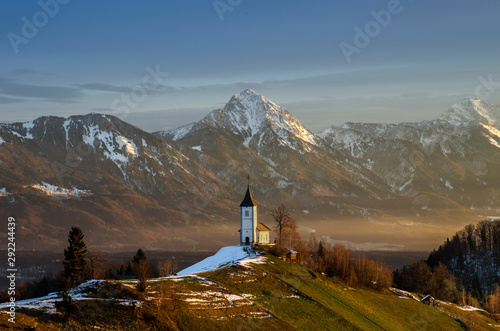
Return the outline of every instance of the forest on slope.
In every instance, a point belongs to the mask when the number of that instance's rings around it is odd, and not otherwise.
[[[499,285],[500,275],[500,220],[483,220],[476,224],[470,224],[455,233],[452,237],[447,239],[438,249],[431,252],[427,260],[414,263],[394,272],[394,283],[398,288],[430,294],[436,298],[461,304],[484,308],[493,313],[500,313],[500,289]]]

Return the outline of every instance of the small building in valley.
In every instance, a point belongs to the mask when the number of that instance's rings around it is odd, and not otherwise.
[[[298,253],[298,252],[291,250],[279,257],[284,261],[295,262],[297,261]]]

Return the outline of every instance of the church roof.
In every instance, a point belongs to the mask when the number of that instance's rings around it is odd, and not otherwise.
[[[271,229],[264,224],[265,223],[259,222],[257,224],[257,230],[261,232],[264,231],[271,231]]]
[[[246,193],[244,198],[241,204],[240,203],[240,207],[250,207],[257,206],[253,200],[253,199],[252,195],[250,191],[249,185],[248,185]]]

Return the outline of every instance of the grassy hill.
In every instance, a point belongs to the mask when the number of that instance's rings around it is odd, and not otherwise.
[[[38,303],[38,307],[50,307],[46,309],[19,309],[16,313],[16,324],[9,323],[6,309],[0,315],[0,328],[23,330],[32,326],[39,330],[96,330],[277,330],[464,330],[495,330],[498,323],[483,311],[471,311],[455,305],[437,301],[431,306],[412,299],[410,294],[400,291],[375,292],[363,289],[353,289],[331,281],[296,264],[285,262],[265,253],[258,258],[234,264],[225,268],[193,276],[175,277],[151,280],[146,295],[135,291],[135,281],[94,282],[92,286],[88,286],[78,296],[86,300],[76,300],[76,310],[70,321],[64,327],[62,317],[47,304]]]

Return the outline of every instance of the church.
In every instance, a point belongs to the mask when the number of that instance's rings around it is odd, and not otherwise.
[[[248,184],[245,196],[240,206],[240,245],[250,246],[259,245],[257,244],[265,245],[270,243],[270,229],[264,224],[257,221],[257,206],[254,201],[251,193],[249,184]]]

